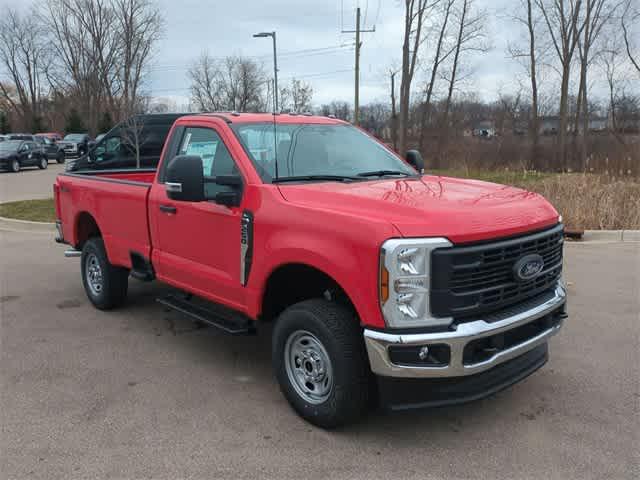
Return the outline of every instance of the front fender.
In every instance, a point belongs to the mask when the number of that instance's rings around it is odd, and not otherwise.
[[[264,246],[261,256],[263,260],[258,262],[250,277],[248,286],[250,294],[248,300],[249,314],[256,319],[261,312],[262,302],[268,280],[271,274],[280,267],[289,264],[300,264],[315,268],[331,278],[343,289],[357,311],[361,324],[377,327],[384,327],[384,322],[378,304],[378,263],[379,249],[372,245],[368,248],[364,248],[339,236],[315,235],[298,231],[289,231],[283,230],[272,236]]]

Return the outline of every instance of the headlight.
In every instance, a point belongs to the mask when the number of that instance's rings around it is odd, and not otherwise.
[[[426,326],[439,326],[451,324],[451,318],[436,318],[431,316],[429,307],[430,273],[430,262],[432,249],[451,247],[451,243],[446,238],[426,238],[424,239],[392,239],[385,242],[381,248],[379,281],[380,303],[383,315],[388,326],[394,328],[406,328]]]

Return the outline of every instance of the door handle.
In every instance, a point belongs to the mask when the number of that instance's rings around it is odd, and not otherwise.
[[[169,205],[160,205],[159,207],[160,211],[161,211],[165,213],[173,214],[177,213],[177,209],[175,206]]]

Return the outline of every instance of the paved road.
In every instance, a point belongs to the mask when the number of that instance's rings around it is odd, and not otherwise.
[[[47,170],[41,170],[36,167],[26,167],[17,174],[2,170],[0,170],[0,203],[18,200],[49,198],[53,196],[52,186],[54,182],[56,175],[64,170],[64,165],[50,161]]]
[[[52,243],[48,235],[0,232],[0,422],[0,477],[9,479],[176,478],[352,478],[590,479],[628,479],[639,478],[640,425],[639,421],[640,244],[568,245],[567,255],[571,316],[563,332],[552,340],[550,364],[522,383],[491,398],[468,405],[395,415],[372,414],[365,422],[338,432],[327,432],[308,425],[293,413],[279,392],[270,370],[269,331],[255,337],[228,337],[210,329],[199,329],[176,313],[167,313],[153,300],[164,288],[132,281],[130,303],[122,310],[105,314],[90,307],[81,287],[78,259],[62,259],[63,248]]]

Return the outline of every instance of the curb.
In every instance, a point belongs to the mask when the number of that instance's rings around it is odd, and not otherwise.
[[[55,232],[55,223],[30,221],[15,219],[4,217],[0,217],[0,229],[24,232],[33,232],[48,233]]]
[[[582,243],[589,242],[640,242],[640,230],[588,230],[584,232]],[[581,243],[580,241],[575,243]]]

